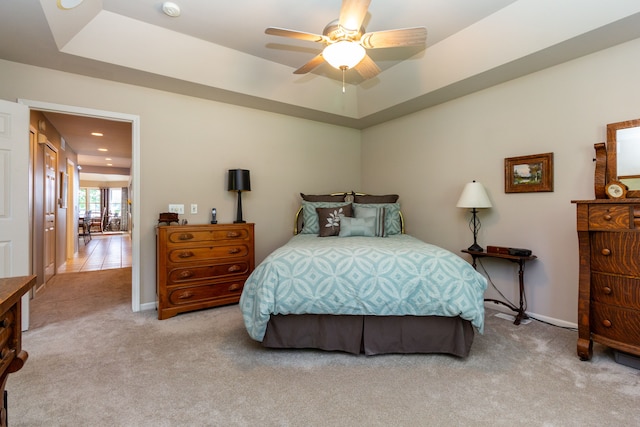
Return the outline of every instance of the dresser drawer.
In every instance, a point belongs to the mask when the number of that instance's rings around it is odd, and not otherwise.
[[[186,229],[182,228],[174,230],[167,231],[167,245],[170,246],[181,245],[189,243],[207,242],[211,243],[244,240],[249,240],[250,238],[249,232],[246,228],[222,227],[215,229]]]
[[[640,252],[637,250],[640,245],[640,233],[634,232],[593,232],[591,238],[591,268],[596,271],[614,273],[631,276],[640,276]]]
[[[168,299],[170,303],[177,306],[182,305],[190,305],[196,303],[203,303],[221,300],[225,300],[225,303],[229,303],[238,302],[241,295],[244,283],[244,279],[214,284],[207,284],[194,286],[174,288],[168,290]]]
[[[640,278],[634,278],[602,273],[592,273],[591,280],[591,299],[595,301],[640,310]]]
[[[157,258],[156,273],[156,283],[158,319],[166,319],[180,313],[239,302],[245,280],[249,277],[255,267],[254,240],[254,223],[234,223],[232,224],[202,224],[175,226],[157,226],[156,231],[156,254]]]
[[[0,372],[4,372],[14,358],[15,354],[15,350],[13,341],[15,324],[14,325],[15,316],[13,311],[16,307],[10,307],[12,308],[1,316],[0,323]]]
[[[640,311],[629,309],[616,307],[601,303],[593,302],[591,308],[591,329],[593,333],[603,336],[607,338],[635,346],[640,346]]]
[[[591,205],[589,208],[589,228],[592,230],[604,230],[627,229],[631,228],[631,216],[630,207],[627,205]]]
[[[218,246],[180,247],[168,249],[167,254],[168,260],[172,263],[199,262],[206,262],[213,259],[222,260],[232,258],[239,258],[246,257],[250,252],[249,245],[240,243],[241,244]]]
[[[202,265],[180,268],[176,268],[169,271],[167,282],[168,286],[175,284],[184,283],[199,280],[213,280],[231,276],[243,275],[246,277],[250,272],[250,264],[248,260],[242,261],[237,262],[211,265]]]

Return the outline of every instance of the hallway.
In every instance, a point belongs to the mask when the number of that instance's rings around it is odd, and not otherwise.
[[[116,233],[112,234],[108,233],[103,234],[99,233],[94,233],[90,241],[85,244],[80,238],[78,252],[62,266],[58,268],[57,273],[71,273],[131,267],[132,263],[131,238],[130,233]]]
[[[81,238],[78,252],[57,270],[57,274],[44,286],[39,289],[30,303],[30,330],[62,321],[76,319],[94,311],[98,308],[121,304],[129,307],[131,299],[131,269],[132,263],[131,238],[129,233],[92,233],[92,239],[86,243]]]

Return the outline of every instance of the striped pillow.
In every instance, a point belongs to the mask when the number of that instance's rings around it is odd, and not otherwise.
[[[354,216],[357,218],[374,218],[375,236],[378,237],[386,237],[385,226],[385,207],[367,207],[359,206],[354,204]]]
[[[385,235],[393,235],[402,233],[402,226],[400,216],[400,203],[390,203],[368,204],[363,204],[353,203],[354,209],[358,207],[375,208],[382,207],[385,209],[384,222],[384,231]]]

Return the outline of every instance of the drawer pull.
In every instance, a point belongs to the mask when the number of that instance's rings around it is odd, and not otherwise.
[[[242,251],[241,250],[240,248],[230,248],[228,251],[229,254],[236,254]]]
[[[194,253],[190,251],[183,251],[177,256],[180,258],[189,258],[194,256]]]
[[[230,285],[228,289],[230,291],[237,291],[242,289],[242,285],[237,283],[233,283],[235,284]]]
[[[194,276],[194,274],[193,272],[189,270],[185,270],[180,273],[179,276],[182,279],[186,279]]]
[[[610,221],[612,218],[613,217],[609,214],[605,214],[603,218],[605,219],[603,220]]]
[[[241,234],[235,231],[231,231],[227,233],[227,237],[232,238],[239,237],[240,235]]]
[[[609,256],[611,253],[610,249],[605,248],[601,250],[601,254],[604,256]]]
[[[603,289],[603,293],[607,295],[611,295],[612,291],[613,290],[609,287],[604,287]]]
[[[9,319],[5,318],[1,320],[0,321],[0,328],[5,328],[9,326],[11,324]]]
[[[184,292],[178,296],[178,299],[188,299],[194,296],[193,292],[189,291],[186,291]]]
[[[186,240],[190,240],[194,238],[193,234],[189,233],[184,233],[179,236],[179,240],[185,241]]]
[[[610,328],[612,325],[611,321],[607,319],[605,319],[602,321],[602,325],[605,327]]]
[[[232,265],[232,266],[228,268],[228,272],[236,272],[240,270],[241,270],[241,266],[237,265]]]

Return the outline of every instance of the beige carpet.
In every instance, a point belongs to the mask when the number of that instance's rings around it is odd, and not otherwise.
[[[50,279],[48,283],[38,291],[35,298],[30,301],[30,329],[36,329],[46,325],[69,321],[73,324],[73,320],[94,315],[99,311],[109,310],[124,305],[131,307],[131,268],[121,268],[96,271],[59,274]]]
[[[615,426],[640,425],[640,371],[615,363],[609,350],[597,345],[592,362],[580,362],[575,353],[576,333],[536,322],[518,327],[488,311],[485,335],[477,335],[469,358],[463,359],[440,355],[390,355],[369,357],[314,351],[264,349],[248,337],[237,305],[184,314],[167,320],[157,320],[155,311],[132,314],[130,306],[130,269],[63,275],[39,297],[55,299],[50,315],[32,314],[40,325],[24,334],[23,345],[30,357],[22,370],[8,377],[10,426],[467,426]]]

